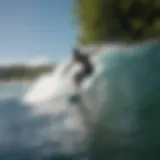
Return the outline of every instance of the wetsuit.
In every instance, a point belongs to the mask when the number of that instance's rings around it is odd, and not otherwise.
[[[88,58],[89,57],[85,55],[84,54],[79,62],[80,63],[83,65],[83,69],[75,75],[75,79],[76,83],[80,84],[84,78],[85,78],[90,75],[93,71],[93,67],[91,63]]]

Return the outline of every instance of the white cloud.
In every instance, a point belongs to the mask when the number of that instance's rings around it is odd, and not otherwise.
[[[22,65],[30,67],[35,67],[37,66],[50,64],[52,63],[51,60],[50,60],[46,57],[35,57],[31,58],[24,58],[26,59],[22,58],[24,59],[20,58],[22,59],[18,58],[20,59],[16,58],[17,59],[13,58],[12,59],[10,58],[0,58],[0,66],[5,66],[5,67],[13,65]]]

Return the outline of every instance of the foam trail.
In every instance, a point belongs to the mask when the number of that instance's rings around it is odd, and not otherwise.
[[[34,116],[37,115],[51,115],[51,116],[67,114],[69,116],[63,122],[66,129],[76,133],[76,135],[79,135],[79,139],[83,139],[82,140],[86,137],[87,131],[83,117],[83,113],[79,112],[79,104],[77,104],[71,105],[68,101],[69,96],[75,92],[76,90],[75,86],[73,83],[73,74],[82,66],[75,65],[71,66],[67,73],[66,71],[65,73],[66,68],[70,65],[70,61],[66,61],[62,63],[56,68],[55,72],[46,75],[42,75],[29,89],[25,96],[23,100],[24,100],[25,104],[29,104],[30,107],[32,107],[32,113]]]

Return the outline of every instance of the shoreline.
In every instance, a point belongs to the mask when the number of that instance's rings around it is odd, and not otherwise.
[[[35,80],[0,80],[0,83],[31,83]]]

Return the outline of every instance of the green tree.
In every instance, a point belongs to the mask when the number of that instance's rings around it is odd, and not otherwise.
[[[114,39],[119,40],[130,40],[132,41],[158,37],[160,36],[160,0],[75,0],[74,6],[79,33],[78,36],[78,41],[83,44],[92,43],[98,43],[103,42]]]
[[[18,65],[17,66],[1,67],[0,68],[0,79],[6,80],[19,79],[17,80],[26,79],[33,79],[39,76],[40,74],[53,71],[53,67],[54,68],[56,67],[55,63],[54,65],[47,65],[35,67],[30,67]]]

